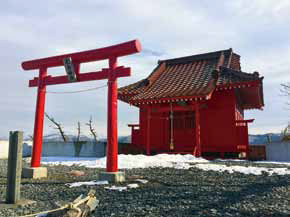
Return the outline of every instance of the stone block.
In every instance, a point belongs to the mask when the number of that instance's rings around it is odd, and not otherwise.
[[[99,180],[103,181],[107,181],[113,183],[117,183],[126,181],[125,180],[125,173],[123,172],[101,172],[99,175]]]
[[[45,178],[47,177],[47,168],[45,167],[32,167],[30,168],[23,168],[22,171],[22,177],[25,178],[30,178],[34,179]]]

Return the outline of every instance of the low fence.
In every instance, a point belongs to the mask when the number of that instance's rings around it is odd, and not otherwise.
[[[258,160],[265,160],[267,159],[266,154],[266,146],[263,144],[259,144],[261,145],[250,145],[249,148],[249,160],[257,161]]]
[[[0,143],[0,159],[6,159],[8,158],[9,142],[8,140],[1,140]],[[32,148],[32,142],[30,141],[25,141],[23,144],[23,157],[26,157],[31,156]]]
[[[42,152],[42,156],[55,156],[78,157],[101,157],[105,156],[106,150],[106,142],[99,142],[97,143],[89,141],[83,141],[78,143],[70,142],[65,143],[63,142],[48,142],[44,141],[43,143]],[[0,160],[1,158],[8,159],[9,141],[5,140],[2,140],[1,142],[0,140]],[[32,150],[32,142],[28,141],[30,142],[24,142],[23,147],[23,157],[27,157],[31,156]]]
[[[286,141],[288,142],[279,142],[267,143],[266,146],[266,150],[267,160],[272,161],[281,161],[290,162],[290,141]]]
[[[43,145],[42,152],[42,156],[57,156],[76,157],[101,157],[105,156],[106,144],[107,143],[101,142],[97,142],[97,143],[90,141],[82,141],[77,143],[75,142],[44,142]]]

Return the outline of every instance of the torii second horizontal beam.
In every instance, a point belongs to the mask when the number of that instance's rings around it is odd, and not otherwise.
[[[75,82],[82,82],[87,81],[98,80],[107,79],[109,74],[109,69],[102,69],[101,71],[93,72],[82,73],[77,76],[78,80]],[[68,75],[63,75],[65,76],[56,76],[54,77],[50,76],[46,76],[44,79],[43,84],[46,85],[51,85],[64,84],[73,83],[68,80]],[[120,77],[126,77],[131,75],[131,68],[129,67],[126,68],[122,67],[118,67],[114,70],[114,74],[115,78]],[[37,87],[38,85],[39,79],[40,78],[36,77],[34,79],[29,81],[29,87]]]

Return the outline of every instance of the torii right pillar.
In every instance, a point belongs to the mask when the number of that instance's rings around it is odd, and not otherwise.
[[[117,182],[121,182],[125,181],[125,173],[118,170],[118,134],[117,129],[118,125],[117,116],[117,97],[118,93],[117,86],[117,78],[115,74],[115,70],[117,67],[117,58],[112,56],[109,60],[109,65],[108,88],[108,104],[107,110],[108,114],[107,121],[107,159],[106,172],[102,172],[98,175],[100,180],[106,180],[113,183]]]

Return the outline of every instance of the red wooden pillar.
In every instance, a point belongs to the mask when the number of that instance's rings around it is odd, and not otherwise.
[[[44,81],[44,79],[47,75],[47,68],[40,68],[39,71],[39,76],[38,89],[36,107],[35,120],[34,127],[33,148],[31,164],[31,167],[39,167],[40,165],[41,156],[42,150],[43,130],[44,118],[45,103],[46,91],[46,86],[43,81]]]
[[[200,157],[201,155],[201,148],[200,131],[200,116],[199,107],[199,103],[196,102],[195,105],[195,122],[196,128],[195,126],[196,132],[196,144],[194,154],[196,157]]]
[[[108,85],[108,103],[107,132],[107,172],[117,172],[118,170],[118,142],[117,121],[117,79],[115,75],[114,70],[117,66],[117,58],[115,57],[109,59],[109,64],[110,70],[109,68]]]
[[[151,108],[149,105],[147,108],[147,131],[146,146],[146,153],[149,157],[150,153],[151,155],[150,150],[150,129],[151,131],[150,127],[151,123],[150,124],[151,120]]]
[[[249,153],[250,151],[249,147],[249,143],[248,128],[248,123],[247,122],[245,123],[246,127],[246,142],[247,140],[246,147],[246,157],[245,157],[248,161],[249,157]]]

